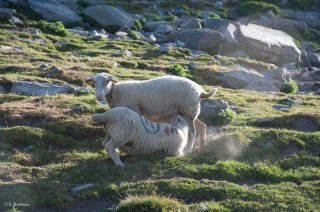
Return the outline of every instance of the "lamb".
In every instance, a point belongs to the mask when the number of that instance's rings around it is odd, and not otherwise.
[[[195,133],[195,127],[199,133],[200,141],[200,149],[203,148],[206,137],[206,125],[197,118],[200,113],[200,103],[201,99],[210,97],[216,93],[217,89],[213,89],[211,92],[207,93],[196,83],[188,79],[175,76],[166,76],[144,81],[134,81],[116,82],[113,76],[106,73],[99,73],[85,80],[90,83],[94,83],[96,90],[96,99],[102,103],[107,103],[112,108],[121,106],[129,108],[148,119],[157,122],[166,122],[173,116],[179,114],[183,115],[187,120],[189,124],[188,142],[184,153],[190,153],[193,148]]]
[[[100,114],[96,114],[92,116],[92,122],[95,124],[103,124],[107,135],[103,143],[114,163],[118,166],[125,167],[120,158],[116,148],[128,154],[133,155],[151,153],[161,151],[170,155],[179,156],[184,156],[183,149],[185,148],[187,141],[189,128],[188,123],[181,115],[176,115],[171,118],[170,123],[157,123],[151,122],[141,116],[137,113],[125,107],[117,107]]]

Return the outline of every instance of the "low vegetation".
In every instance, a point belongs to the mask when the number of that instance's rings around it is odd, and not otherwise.
[[[290,81],[285,93],[278,93],[271,95],[241,90],[234,90],[221,87],[212,99],[222,99],[228,102],[230,107],[208,121],[208,141],[203,151],[179,158],[160,154],[131,156],[121,153],[121,157],[127,165],[125,169],[120,169],[115,166],[101,143],[106,134],[102,127],[91,126],[90,115],[108,110],[108,106],[100,104],[96,101],[93,88],[88,86],[89,92],[77,94],[64,94],[40,97],[6,93],[0,93],[0,201],[13,202],[17,200],[30,204],[30,209],[51,208],[62,210],[69,207],[72,202],[79,201],[85,202],[92,199],[106,199],[114,202],[108,206],[117,211],[184,211],[254,211],[267,210],[300,211],[317,211],[320,206],[320,158],[320,96],[295,94],[298,89]],[[21,46],[23,51],[0,51],[0,84],[10,88],[14,80],[38,81],[50,83],[61,83],[81,86],[87,77],[100,72],[109,72],[119,81],[132,79],[143,80],[170,74],[191,78],[201,85],[205,90],[211,90],[220,82],[211,78],[241,65],[263,70],[267,70],[267,64],[249,59],[236,59],[225,57],[218,61],[207,55],[202,55],[195,58],[190,57],[190,50],[175,48],[167,54],[159,53],[156,46],[137,40],[115,39],[97,39],[64,32],[64,27],[56,23],[27,21],[27,25],[42,29],[40,34],[32,34],[23,28],[1,25],[0,36],[0,46]],[[43,64],[61,67],[62,71],[55,75],[49,75],[50,68],[43,70],[38,67]],[[93,187],[73,194],[69,189],[91,182]],[[200,69],[190,71],[186,68],[191,62],[195,62]],[[120,56],[114,54],[126,50],[132,52],[132,56]],[[289,106],[282,110],[275,110],[275,105]],[[0,204],[0,211],[24,209],[5,208]],[[150,14],[149,19],[158,19],[157,14]],[[34,42],[35,38],[43,40],[45,44]]]

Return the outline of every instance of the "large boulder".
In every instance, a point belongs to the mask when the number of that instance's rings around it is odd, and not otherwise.
[[[132,15],[126,12],[114,7],[107,5],[94,5],[96,6],[92,6],[85,8],[84,13],[88,16],[92,18],[102,25],[105,26],[111,26],[109,25],[124,27],[122,26],[127,26],[132,27],[134,24]]]
[[[181,28],[190,29],[198,29],[202,28],[201,21],[200,19],[193,18],[189,18],[191,19],[188,19],[184,21],[181,24],[180,22],[180,26]]]
[[[144,24],[144,29],[147,31],[155,32],[158,27],[161,26],[170,26],[174,29],[176,28],[176,24],[172,22],[164,21],[149,21]]]
[[[21,81],[17,81],[15,82],[14,82],[10,91],[11,93],[22,94],[22,95],[35,96],[54,95],[62,93],[67,93],[88,92],[86,88],[68,85],[63,85],[44,83],[33,82]]]
[[[72,10],[64,5],[59,3],[59,2],[52,0],[30,0],[28,1],[30,8],[39,13],[47,20],[52,21],[60,21],[64,23],[64,24],[68,24],[73,22],[80,21],[82,20],[80,16],[78,15]]]
[[[260,80],[258,81],[254,81],[250,83],[245,87],[243,88],[246,90],[250,90],[260,92],[279,92],[280,90],[279,88],[274,85],[271,81],[264,80]]]
[[[261,81],[263,81],[262,80],[264,76],[261,74],[255,71],[241,70],[232,70],[234,71],[227,72],[223,74],[223,78],[226,84],[230,87],[236,89],[241,89],[245,87],[252,82]]]
[[[249,56],[255,58],[274,63],[284,63],[288,62],[299,61],[301,52],[297,47],[292,37],[284,32],[261,26],[253,24],[246,25],[240,25],[239,32],[239,39]]]
[[[274,19],[263,16],[258,19],[251,22],[250,23],[267,27],[280,30],[285,32],[291,35],[292,36],[301,36],[305,34],[308,28],[305,22],[289,19]]]
[[[294,10],[288,9],[287,10],[283,10],[284,12],[289,18],[305,22],[309,27],[319,27],[320,25],[320,12],[318,11],[298,11]]]
[[[186,47],[194,50],[198,50],[205,51],[209,52],[216,48],[222,38],[222,34],[219,32],[214,30],[206,29],[182,29],[176,33],[177,38],[184,43],[185,43]]]

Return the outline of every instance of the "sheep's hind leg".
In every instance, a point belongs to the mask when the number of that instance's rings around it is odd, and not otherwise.
[[[105,145],[104,145],[107,150],[109,155],[112,159],[116,165],[117,166],[121,167],[125,167],[125,166],[122,162],[117,151],[116,152],[115,143],[111,138],[106,144],[104,140]]]
[[[192,151],[195,138],[195,129],[193,120],[192,120],[188,117],[187,119],[189,127],[188,137],[188,141],[184,150],[185,155],[186,154],[190,154]]]
[[[201,121],[197,118],[195,121],[195,127],[198,132],[199,132],[200,140],[200,145],[199,150],[202,151],[204,147],[206,139],[206,125]]]

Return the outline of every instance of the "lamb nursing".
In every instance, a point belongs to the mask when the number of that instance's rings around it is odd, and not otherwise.
[[[114,163],[118,166],[124,166],[120,159],[119,155],[116,149],[118,149],[128,154],[135,155],[140,154],[151,153],[161,151],[170,155],[179,156],[184,156],[183,150],[187,143],[187,138],[189,129],[187,121],[181,115],[176,115],[171,118],[170,123],[156,123],[148,121],[137,113],[125,107],[117,107],[101,114],[96,114],[92,116],[92,122],[95,124],[103,124],[107,135],[103,143]]]
[[[203,148],[206,137],[206,125],[197,118],[200,113],[200,103],[201,99],[210,97],[216,93],[217,89],[213,89],[211,92],[207,93],[196,83],[188,79],[175,76],[166,76],[144,81],[133,81],[115,82],[113,77],[106,73],[100,73],[87,79],[86,81],[94,83],[96,90],[96,98],[101,102],[108,103],[110,108],[121,107],[126,107],[134,111],[152,121],[159,122],[163,122],[167,121],[172,117],[179,114],[183,115],[187,121],[189,125],[188,141],[186,146],[185,153],[190,153],[193,148],[195,133],[195,127],[200,134],[200,148]]]

